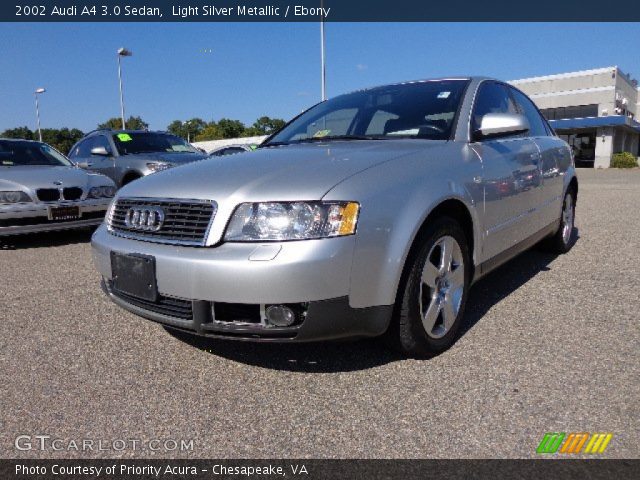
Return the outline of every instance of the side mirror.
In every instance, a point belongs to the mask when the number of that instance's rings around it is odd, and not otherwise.
[[[474,140],[480,140],[492,138],[496,138],[525,132],[530,129],[529,123],[526,117],[518,114],[504,113],[488,113],[482,117],[481,121],[480,128],[473,133]]]
[[[109,156],[111,155],[109,151],[103,146],[99,146],[91,149],[90,153],[92,154],[90,155],[105,156]]]

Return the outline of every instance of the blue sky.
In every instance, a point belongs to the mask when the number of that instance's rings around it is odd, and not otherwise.
[[[288,119],[319,100],[319,25],[314,23],[220,23],[108,24],[0,24],[3,69],[0,78],[0,130],[23,125],[35,128],[34,88],[42,86],[48,88],[41,98],[42,128],[70,126],[88,131],[109,117],[119,116],[116,51],[121,45],[131,49],[135,56],[124,59],[123,68],[127,114],[140,115],[155,129],[164,129],[171,120],[198,117],[209,120],[225,117],[237,119],[249,124],[262,115]],[[640,40],[640,24],[533,24],[327,23],[326,28],[327,40],[327,89],[330,96],[363,87],[398,81],[449,75],[478,74],[510,79],[615,65],[640,78],[640,56],[636,53]]]

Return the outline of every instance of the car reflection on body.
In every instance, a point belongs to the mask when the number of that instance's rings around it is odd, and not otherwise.
[[[103,221],[106,210],[116,190],[113,181],[102,175],[89,173],[77,167],[64,156],[52,147],[44,143],[24,140],[0,139],[0,236],[86,227],[99,225]]]

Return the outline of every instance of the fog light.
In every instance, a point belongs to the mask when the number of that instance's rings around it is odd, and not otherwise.
[[[293,310],[287,306],[281,305],[271,305],[266,309],[265,314],[268,323],[275,326],[284,327],[290,326],[294,324],[296,320],[296,316]]]

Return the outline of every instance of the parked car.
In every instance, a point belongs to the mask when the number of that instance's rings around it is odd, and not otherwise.
[[[164,132],[157,132],[130,130],[118,130],[104,129],[91,132],[71,148],[69,157],[82,168],[109,176],[120,187],[146,175],[190,162],[207,158],[207,155],[175,135]]]
[[[113,181],[103,175],[88,173],[77,167],[58,151],[44,143],[24,140],[0,139],[0,236],[95,226],[103,222],[106,210],[116,190]]]
[[[209,156],[214,157],[219,156],[223,156],[246,152],[254,151],[258,147],[254,144],[235,144],[231,145],[226,145],[214,150],[209,152]]]
[[[120,190],[104,224],[93,235],[94,258],[108,296],[121,307],[171,328],[213,337],[272,342],[293,342],[383,335],[406,355],[435,355],[453,344],[461,324],[470,286],[482,276],[544,238],[557,253],[570,250],[578,185],[569,146],[557,137],[526,94],[505,83],[486,78],[455,78],[388,85],[342,95],[312,107],[265,141],[248,162],[242,157],[200,162],[145,178]]]

